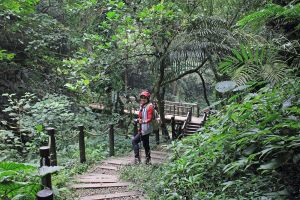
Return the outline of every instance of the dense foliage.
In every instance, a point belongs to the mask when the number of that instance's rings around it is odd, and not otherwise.
[[[169,162],[159,170],[154,168],[142,171],[150,176],[137,177],[131,172],[136,170],[124,170],[123,175],[137,181],[150,191],[153,199],[258,199],[299,198],[299,154],[300,150],[299,139],[300,128],[299,119],[299,97],[300,91],[299,78],[274,86],[266,86],[255,92],[251,90],[245,94],[233,95],[223,110],[212,116],[198,134],[175,143],[171,146],[172,154]],[[154,170],[157,175],[151,183],[151,175]],[[143,183],[144,179],[152,184]],[[158,183],[153,189],[153,182]]]

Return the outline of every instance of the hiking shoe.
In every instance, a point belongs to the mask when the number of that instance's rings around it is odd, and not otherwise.
[[[149,157],[147,157],[145,161],[146,166],[147,165],[151,165],[151,158]]]
[[[141,163],[141,159],[139,158],[135,158],[134,160],[134,164],[140,164]]]

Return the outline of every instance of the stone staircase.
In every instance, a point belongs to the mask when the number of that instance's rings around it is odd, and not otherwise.
[[[86,174],[77,176],[69,187],[72,188],[79,200],[108,200],[112,199],[117,200],[140,200],[145,199],[145,194],[136,187],[134,187],[134,184],[130,182],[121,180],[118,175],[120,169],[125,166],[133,164],[133,156],[129,155],[130,156],[118,157],[113,157],[103,161],[88,172]],[[164,162],[168,155],[168,153],[164,151],[151,151],[151,163],[155,165],[156,164],[160,164]],[[143,150],[141,153],[142,160],[145,160],[145,154]]]

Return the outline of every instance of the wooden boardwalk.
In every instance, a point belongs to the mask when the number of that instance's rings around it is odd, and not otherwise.
[[[140,190],[138,186],[135,187],[133,183],[131,182],[121,180],[118,175],[120,169],[125,166],[133,164],[133,155],[121,157],[113,157],[103,161],[88,172],[86,174],[75,177],[74,183],[69,186],[74,190],[77,195],[79,200],[108,200],[112,199],[117,200],[141,200],[145,199],[145,194]],[[168,157],[168,153],[164,151],[151,151],[151,159],[152,164],[161,164]],[[142,161],[145,160],[145,154],[143,150],[141,153]]]

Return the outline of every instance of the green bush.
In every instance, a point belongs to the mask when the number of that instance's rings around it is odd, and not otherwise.
[[[150,194],[152,199],[272,199],[299,198],[300,180],[299,172],[300,150],[299,134],[300,126],[299,120],[300,114],[299,103],[300,83],[298,78],[273,87],[268,86],[261,89],[256,93],[250,93],[243,97],[242,101],[236,102],[237,96],[233,96],[224,110],[214,116],[211,116],[205,127],[198,134],[173,144],[173,154],[171,162],[166,164],[162,169],[161,178],[157,179],[158,184]]]

